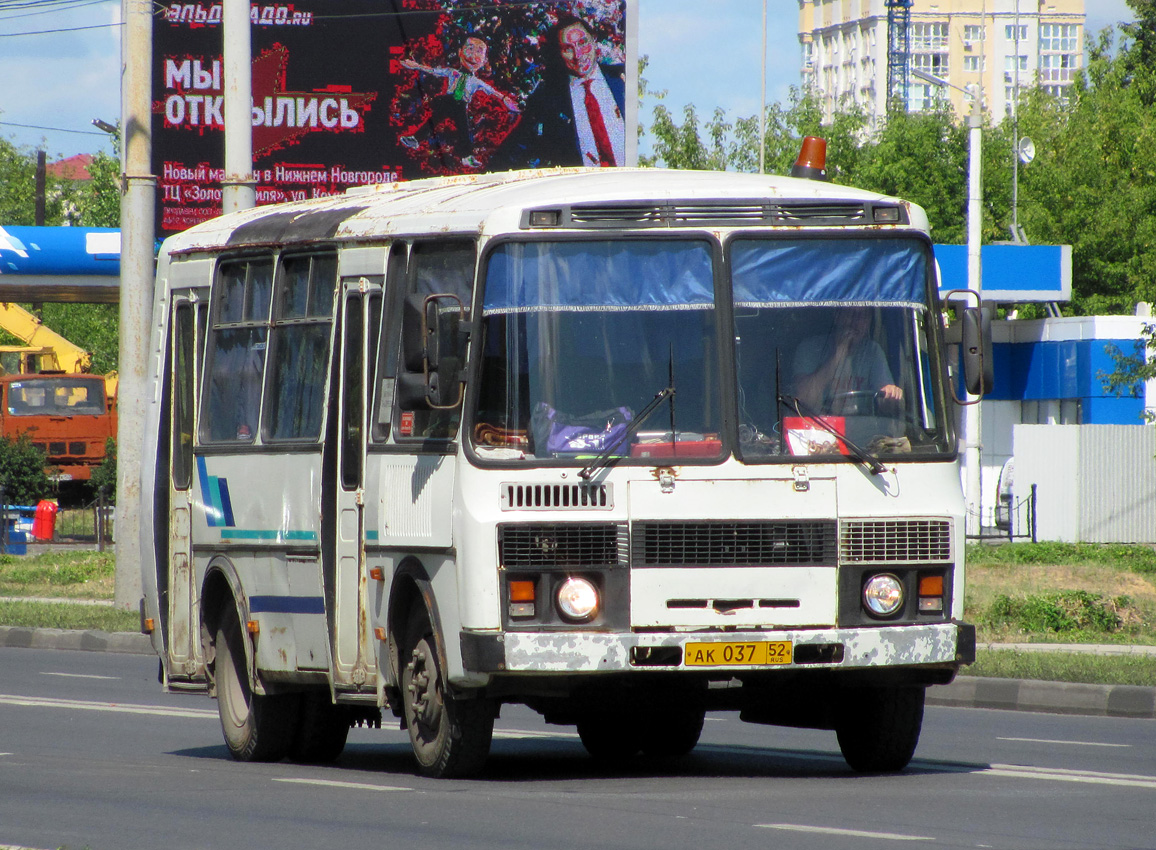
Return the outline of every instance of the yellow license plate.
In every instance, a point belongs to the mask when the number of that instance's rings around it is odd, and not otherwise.
[[[776,664],[788,664],[792,662],[792,645],[790,641],[769,641],[765,642],[689,642],[684,646],[684,665],[689,666],[752,666]]]

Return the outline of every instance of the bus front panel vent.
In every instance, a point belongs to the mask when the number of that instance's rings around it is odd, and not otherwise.
[[[520,510],[580,511],[593,510],[610,510],[614,508],[613,485],[608,483],[578,483],[502,483],[501,488],[501,507],[503,511]]]

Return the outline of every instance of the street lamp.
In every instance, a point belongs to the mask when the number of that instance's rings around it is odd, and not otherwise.
[[[944,79],[917,69],[911,69],[912,75],[923,82],[942,88],[953,88],[972,98],[972,107],[968,118],[969,138],[969,180],[967,218],[968,289],[982,294],[981,251],[981,211],[982,105],[981,90],[978,86],[965,88],[953,84]],[[965,530],[968,536],[978,537],[980,532],[981,488],[980,456],[981,450],[981,422],[979,398],[968,393],[965,420],[965,453],[967,476],[966,496],[968,507]]]

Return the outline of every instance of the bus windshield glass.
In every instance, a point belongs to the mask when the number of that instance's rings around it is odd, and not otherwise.
[[[477,448],[507,448],[538,459],[593,457],[609,450],[616,457],[652,457],[676,451],[687,456],[718,458],[722,452],[721,386],[712,243],[706,240],[633,239],[629,240],[508,242],[500,245],[488,256],[483,304],[482,371],[473,436]],[[626,429],[655,396],[670,386],[675,389],[628,438]]]
[[[803,455],[847,455],[855,452],[842,437],[871,455],[948,453],[953,450],[945,410],[943,367],[933,341],[935,317],[931,311],[929,247],[916,239],[798,239],[740,238],[729,244],[735,314],[734,325],[740,450],[745,460]]]

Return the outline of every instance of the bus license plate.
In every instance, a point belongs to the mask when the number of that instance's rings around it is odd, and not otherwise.
[[[792,662],[792,645],[790,641],[771,641],[767,642],[688,642],[684,649],[684,665],[689,666],[752,666],[776,664],[788,664]]]

